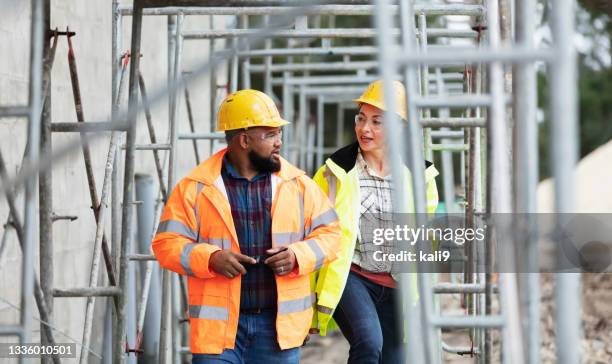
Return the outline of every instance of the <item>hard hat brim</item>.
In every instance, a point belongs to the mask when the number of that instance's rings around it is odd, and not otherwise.
[[[367,98],[360,97],[360,98],[351,100],[359,106],[364,103],[375,107],[383,111],[386,111],[386,108],[382,104],[371,99]],[[403,120],[407,120],[407,115],[404,115],[406,114],[400,112],[396,112],[397,115]]]
[[[225,129],[217,127],[217,131],[220,132],[240,129],[244,129],[258,127],[281,127],[289,124],[291,123],[287,121],[279,118],[280,119],[275,119],[267,121],[264,123],[250,125],[248,124],[240,125],[234,128],[229,129],[229,128]]]
[[[260,125],[258,126],[275,127],[281,127],[289,124],[291,123],[283,119],[276,119],[274,120],[273,120],[264,124],[265,125]]]
[[[384,111],[385,110],[384,105],[381,104],[373,100],[367,98],[360,97],[360,98],[351,100],[359,106],[360,104],[365,103],[378,108]]]

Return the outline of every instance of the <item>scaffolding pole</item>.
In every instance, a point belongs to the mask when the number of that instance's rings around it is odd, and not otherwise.
[[[515,95],[524,95],[515,99],[515,136],[514,140],[516,156],[514,160],[515,195],[515,212],[520,213],[537,213],[536,198],[536,191],[538,180],[538,129],[536,117],[537,107],[537,85],[535,65],[528,63],[515,65],[513,81]],[[523,268],[526,274],[520,275],[524,278],[523,301],[527,319],[523,321],[523,331],[527,339],[526,346],[526,362],[530,364],[539,364],[540,338],[540,294],[538,250],[538,244],[534,238],[537,227],[537,220],[529,218],[526,222],[526,234],[520,237],[526,243],[520,247],[527,251],[527,261]],[[518,46],[534,47],[533,35],[536,27],[535,15],[533,10],[536,6],[535,0],[522,0],[516,2],[517,15],[516,20],[516,35]]]
[[[399,281],[399,287],[402,293],[402,297],[400,307],[406,307],[404,314],[400,309],[397,313],[403,320],[402,328],[407,327],[407,344],[402,354],[404,362],[419,363],[424,363],[426,356],[424,348],[417,344],[420,340],[421,326],[419,318],[419,313],[413,303],[414,282],[407,274],[401,274]],[[375,23],[378,30],[377,40],[380,50],[378,54],[381,75],[384,83],[385,104],[388,110],[395,110],[397,106],[393,93],[393,88],[391,81],[394,76],[397,65],[393,63],[391,53],[391,39],[387,36],[390,31],[390,25],[388,21],[390,17],[387,0],[376,0]],[[392,170],[402,170],[402,161],[400,157],[404,154],[402,148],[402,135],[400,121],[394,112],[385,112],[385,131],[387,136],[388,150]],[[393,201],[403,201],[407,194],[405,176],[401,174],[395,177],[397,187],[393,189]]]
[[[45,33],[43,27],[44,9],[42,0],[31,0],[31,7],[32,11],[31,30],[30,73],[28,103],[29,107],[28,122],[28,141],[26,163],[30,165],[36,165],[39,159],[41,116],[42,106],[41,102],[42,90],[42,77],[43,41]],[[32,299],[34,291],[34,271],[35,217],[35,211],[37,175],[25,181],[24,214],[24,233],[22,253],[22,273],[20,325],[21,330],[20,337],[20,343],[26,343],[31,342],[32,317]],[[24,362],[24,358],[20,358],[19,362]]]
[[[553,166],[555,211],[557,215],[557,226],[565,226],[566,213],[571,213],[575,205],[575,183],[574,170],[578,157],[577,134],[578,136],[577,111],[577,53],[572,41],[574,36],[576,3],[574,0],[558,0],[551,4],[551,25],[556,54],[549,71],[551,96],[550,101],[551,120],[552,154]],[[562,272],[555,275],[556,286],[555,295],[556,341],[557,359],[560,364],[579,363],[581,359],[581,294],[580,273]],[[567,267],[567,261],[573,258],[564,255],[569,249],[560,246],[557,250],[557,270]]]

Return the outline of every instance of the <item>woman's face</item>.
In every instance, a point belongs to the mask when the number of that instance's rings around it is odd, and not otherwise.
[[[361,150],[365,152],[375,151],[384,149],[385,141],[383,122],[384,111],[371,105],[363,103],[358,113],[355,118],[355,132]]]

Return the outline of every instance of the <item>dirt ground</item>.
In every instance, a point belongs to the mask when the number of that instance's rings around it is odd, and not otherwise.
[[[612,274],[600,273],[583,274],[582,278],[583,290],[582,309],[583,331],[582,348],[583,362],[591,364],[607,364],[612,363]],[[552,275],[543,275],[541,280],[542,284],[542,305],[541,309],[542,321],[542,363],[554,363],[555,344],[554,339],[554,281]]]
[[[583,325],[582,354],[584,364],[607,364],[612,363],[612,274],[583,274],[582,281],[583,287],[582,314]],[[302,364],[337,364],[346,363],[348,355],[348,344],[339,331],[335,331],[326,337],[321,337],[314,335],[302,351]],[[552,274],[541,274],[541,347],[540,356],[543,363],[555,363],[554,320],[554,280]],[[467,332],[444,333],[443,337],[445,342],[452,345],[469,345],[469,340]],[[443,359],[444,363],[463,364],[474,363],[475,359],[468,356],[444,353]],[[457,299],[445,294],[446,299],[442,304],[445,309],[460,309],[460,305]],[[499,363],[499,345],[498,340],[494,340],[493,363]]]
[[[311,339],[302,350],[301,361],[302,364],[342,364],[347,362],[349,347],[348,343],[338,329],[324,337],[316,335],[311,335]]]

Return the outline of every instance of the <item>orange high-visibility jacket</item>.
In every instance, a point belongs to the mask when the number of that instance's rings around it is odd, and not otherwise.
[[[222,159],[227,150],[222,150],[199,165],[174,188],[164,209],[156,235],[151,243],[154,253],[162,267],[187,276],[190,325],[190,348],[193,353],[219,354],[226,348],[234,349],[239,317],[241,276],[229,279],[209,269],[209,259],[211,254],[221,249],[230,249],[235,252],[240,251],[230,206],[221,175]],[[311,324],[315,299],[310,283],[309,274],[335,258],[340,246],[340,228],[337,216],[331,204],[315,183],[300,170],[281,158],[281,170],[272,175],[272,247],[287,246],[296,254],[297,266],[288,276],[276,276],[278,302],[276,325],[278,342],[282,350],[302,346]]]

